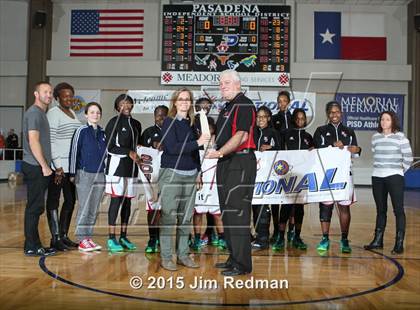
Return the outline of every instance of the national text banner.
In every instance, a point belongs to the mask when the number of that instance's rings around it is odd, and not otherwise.
[[[351,159],[350,152],[344,149],[330,147],[310,151],[306,150],[288,151],[276,151],[256,152],[257,162],[257,175],[254,189],[253,204],[275,204],[308,203],[327,201],[350,200],[351,190],[349,188]],[[216,169],[217,159],[205,159],[202,163],[203,181],[204,185],[202,190],[197,192],[196,205],[202,205],[215,206],[219,205],[217,190]],[[142,180],[148,179],[150,184],[157,184],[160,165],[160,155],[158,151],[150,148],[139,147],[138,152],[144,161],[141,166]],[[151,191],[147,190],[146,195]]]

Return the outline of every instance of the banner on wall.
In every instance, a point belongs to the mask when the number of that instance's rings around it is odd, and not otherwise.
[[[219,85],[219,80],[220,72],[201,72],[193,71],[189,72],[181,71],[161,71],[161,85]],[[282,87],[290,85],[290,73],[284,72],[251,72],[253,73],[245,72],[240,72],[240,76],[242,85],[251,86],[271,86]]]
[[[252,204],[311,203],[315,202],[348,200],[351,194],[351,189],[349,188],[351,159],[350,154],[346,149],[342,149],[330,147],[311,151],[306,150],[292,151],[278,151],[256,152],[257,162],[257,174]],[[143,160],[141,167],[141,179],[145,187],[145,193],[149,202],[157,198],[157,184],[160,165],[160,153],[156,149],[139,147],[137,151]],[[218,159],[206,159],[202,162],[203,182],[203,189],[197,192],[196,205],[219,206],[217,191],[216,168]]]
[[[401,127],[403,127],[404,109],[404,95],[398,94],[375,94],[337,93],[336,100],[341,104],[343,112],[343,123],[347,126],[356,130],[370,130],[375,131],[378,127],[378,118],[381,112],[388,111],[392,111],[396,113],[399,119]]]
[[[174,90],[129,90],[128,93],[133,99],[135,103],[133,110],[133,113],[147,114],[153,113],[155,108],[160,105],[169,106],[170,99]],[[254,103],[257,109],[263,105],[268,107],[272,112],[274,114],[278,112],[277,98],[278,92],[274,91],[249,91],[249,87],[243,87],[242,90]],[[295,108],[303,108],[306,112],[308,119],[313,118],[316,99],[316,93],[312,92],[307,93],[303,92],[293,92],[291,95],[291,100],[290,109],[292,113]],[[206,97],[211,99],[214,103],[210,115],[217,116],[225,102],[220,96],[220,89],[216,86],[205,86],[199,91],[193,91],[194,98],[195,100],[201,97]]]

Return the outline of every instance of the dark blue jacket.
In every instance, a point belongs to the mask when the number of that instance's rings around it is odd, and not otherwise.
[[[197,143],[197,138],[196,129],[190,126],[190,121],[186,119],[172,119],[171,117],[167,117],[164,121],[162,129],[162,137],[163,153],[161,157],[161,168],[170,168],[180,170],[189,170],[200,169],[199,147]]]
[[[106,150],[106,142],[104,130],[99,125],[97,128],[97,134],[95,137],[95,129],[90,125],[85,125],[78,128],[75,132],[72,139],[69,158],[69,171],[70,175],[75,175],[77,170],[83,170],[90,173],[104,173],[104,169],[105,167],[104,162]]]

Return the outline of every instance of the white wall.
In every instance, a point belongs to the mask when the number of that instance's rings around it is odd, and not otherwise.
[[[102,89],[101,103],[104,107],[104,122],[113,116],[113,100],[119,94],[129,89],[176,89],[176,86],[160,86],[161,4],[169,1],[127,1],[124,6],[122,1],[72,1],[54,0],[53,42],[52,59],[48,62],[47,71],[53,84],[66,80],[77,89]],[[298,3],[294,0],[286,1],[292,8],[291,47],[292,52],[291,65],[292,88],[296,91],[305,91],[312,72],[341,72],[344,78],[338,88],[338,92],[373,93],[393,93],[407,95],[409,82],[411,78],[411,66],[408,66],[406,57],[407,51],[407,10],[406,6],[387,6],[379,5],[371,6],[308,4]],[[71,8],[84,8],[111,7],[116,4],[125,8],[145,8],[145,53],[143,58],[131,60],[87,59],[72,59],[68,57],[69,34],[68,27],[70,23],[69,12]],[[386,17],[387,49],[388,61],[371,62],[367,61],[345,61],[313,60],[313,10],[338,10],[356,12],[383,12]],[[333,98],[338,85],[333,76],[318,75],[310,84],[309,91],[317,92],[316,120],[309,132],[313,133],[316,127],[325,122],[324,104]],[[370,184],[370,170],[372,159],[370,151],[370,138],[373,132],[356,131],[359,143],[363,149],[362,158],[354,161],[356,184]],[[153,123],[152,115],[136,115],[145,128]],[[410,104],[405,96],[405,114],[409,114]],[[275,87],[269,87],[265,90],[279,90]],[[241,1],[231,1],[231,3],[241,3]]]
[[[28,6],[28,1],[6,1],[0,1],[0,82],[0,105],[16,105],[25,106],[26,88],[27,60]]]
[[[26,60],[27,54],[27,38],[28,16],[28,1],[19,1],[5,0],[0,2],[0,35],[1,39],[0,52],[0,61],[19,61]]]
[[[26,98],[27,68],[28,8],[28,1],[22,0],[9,0],[1,1],[0,2],[0,106],[15,106],[24,107]],[[6,134],[10,128],[15,129],[15,132],[19,135],[21,131],[21,116],[15,122],[13,119],[16,115],[12,113],[13,109],[11,109],[9,114],[7,109],[2,109],[2,113],[8,115],[2,115],[0,119],[0,126]]]

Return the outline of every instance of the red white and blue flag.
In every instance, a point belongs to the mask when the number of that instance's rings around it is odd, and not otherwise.
[[[73,57],[143,57],[144,13],[144,9],[98,9],[96,10],[71,10],[71,17],[70,56]]]
[[[331,59],[383,61],[387,59],[387,41],[385,33],[385,18],[384,14],[378,13],[362,13],[330,12],[314,12],[314,59]]]

